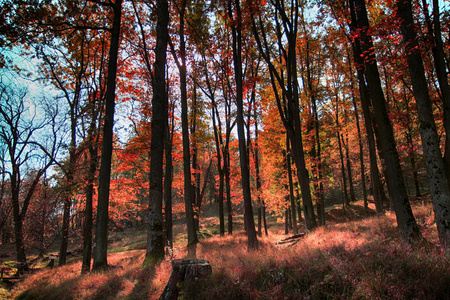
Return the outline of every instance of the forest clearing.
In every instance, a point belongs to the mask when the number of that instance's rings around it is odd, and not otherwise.
[[[242,221],[235,235],[220,237],[217,217],[204,218],[202,222],[198,257],[208,259],[213,269],[212,275],[195,282],[184,299],[450,299],[450,253],[435,246],[428,249],[413,249],[400,241],[394,214],[389,212],[382,216],[376,216],[371,205],[371,213],[366,217],[361,201],[352,204],[344,213],[340,206],[326,212],[330,222],[326,227],[318,229],[292,244],[276,246],[276,242],[286,237],[283,223],[276,223],[276,218],[270,218],[269,236],[261,238],[260,249],[247,253],[245,233],[242,229]],[[111,267],[108,271],[99,273],[81,274],[81,255],[75,255],[70,258],[67,265],[51,269],[45,267],[25,276],[9,291],[1,281],[0,297],[22,299],[158,299],[169,279],[171,268],[171,259],[184,257],[186,253],[184,246],[186,235],[178,224],[173,253],[157,266],[149,268],[141,268],[145,253],[145,231],[129,230],[112,234],[108,257]],[[413,201],[414,213],[424,235],[429,242],[439,244],[431,206],[420,201]],[[40,267],[47,265],[49,260],[35,262]],[[4,254],[5,248],[1,247],[0,254]]]

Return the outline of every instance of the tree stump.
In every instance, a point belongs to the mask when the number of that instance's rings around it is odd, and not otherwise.
[[[202,277],[212,274],[212,268],[208,260],[202,259],[177,259],[172,261],[172,272],[169,280],[164,290],[159,299],[162,300],[174,300],[183,295],[191,285],[192,282]]]

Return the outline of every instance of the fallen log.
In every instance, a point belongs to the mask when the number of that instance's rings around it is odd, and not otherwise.
[[[300,239],[306,235],[306,233],[302,233],[300,234],[294,235],[290,237],[283,239],[275,243],[277,245],[287,244],[290,243],[294,244],[298,242],[299,240]]]
[[[202,277],[206,277],[212,273],[212,268],[208,260],[202,259],[177,259],[172,261],[172,272],[169,280],[164,290],[159,299],[162,300],[175,300],[182,296],[186,292],[193,282]]]

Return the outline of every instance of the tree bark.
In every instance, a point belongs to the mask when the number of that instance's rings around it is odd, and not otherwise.
[[[159,298],[161,300],[172,300],[181,299],[185,298],[186,294],[191,286],[192,286],[193,282],[200,278],[208,276],[212,273],[212,268],[208,260],[202,259],[189,260],[187,259],[177,259],[172,261],[172,270],[171,275],[167,284],[163,292]]]
[[[248,251],[258,248],[258,244],[253,215],[250,185],[249,162],[249,153],[246,145],[245,136],[243,112],[243,82],[242,59],[242,21],[241,19],[240,0],[234,0],[235,5],[234,9],[236,10],[236,23],[231,26],[233,41],[233,52],[236,88],[237,116],[237,124],[239,148],[240,157],[241,179],[244,201],[245,215],[244,215],[247,226]],[[231,0],[228,0],[228,12],[231,19],[234,20]]]
[[[339,115],[338,94],[334,97],[336,98],[335,115],[336,128],[337,132],[338,145],[340,157],[341,170],[343,187],[344,197],[343,206],[345,210],[345,206],[349,206],[350,203],[348,195],[347,186],[347,181],[345,169],[344,158],[342,143],[340,131]]]
[[[144,262],[144,266],[151,266],[156,264],[164,258],[164,247],[163,224],[162,210],[163,194],[163,174],[164,140],[168,115],[168,99],[165,78],[167,54],[169,13],[167,0],[157,0],[156,4],[157,10],[157,20],[156,29],[157,35],[156,42],[154,68],[154,73],[152,85],[153,89],[152,107],[151,136],[150,163],[149,186],[149,206],[147,236],[147,243],[146,256]]]
[[[94,189],[95,173],[97,169],[98,161],[97,154],[98,156],[97,146],[93,144],[95,139],[90,138],[89,147],[89,166],[88,175],[85,194],[86,194],[86,201],[85,214],[83,233],[83,251],[82,268],[82,272],[89,272],[90,268],[92,252],[92,240],[93,218],[93,197]]]
[[[106,95],[106,103],[104,119],[103,134],[103,139],[101,157],[101,163],[99,176],[98,199],[94,255],[93,270],[98,271],[103,270],[107,268],[108,224],[108,213],[110,185],[111,164],[113,145],[113,131],[114,117],[115,95],[118,54],[120,43],[120,36],[122,5],[122,0],[117,0],[112,6],[114,13],[113,25],[111,33],[111,40],[109,52],[108,71]]]
[[[181,101],[182,115],[181,113],[182,125],[183,160],[184,186],[184,194],[186,217],[188,239],[187,243],[188,253],[188,257],[195,258],[196,256],[196,249],[198,241],[196,230],[193,206],[195,199],[194,188],[192,184],[191,175],[190,145],[188,113],[187,94],[186,54],[184,30],[184,18],[186,7],[186,0],[184,0],[180,9],[180,26],[179,30],[180,46],[180,52],[181,64],[178,64],[178,68],[180,73],[180,81]]]
[[[365,174],[364,153],[363,140],[362,142],[361,130],[359,122],[360,122],[360,118],[356,101],[355,97],[353,93],[353,77],[352,79],[352,101],[354,109],[355,121],[357,129],[358,138],[359,152],[360,167],[361,177],[361,182],[363,193],[363,197],[365,212],[368,213],[368,204],[367,191]],[[349,61],[351,61],[350,58]]]
[[[393,202],[401,237],[407,242],[412,244],[421,243],[424,239],[420,232],[412,211],[409,201],[396,147],[392,125],[390,121],[383,91],[381,87],[381,83],[375,56],[373,42],[368,32],[369,24],[364,0],[355,0],[355,9],[358,20],[357,24],[360,30],[361,45],[365,60],[365,67],[368,85],[372,101],[372,105],[374,112],[374,119],[379,132],[383,132],[383,136],[379,135],[377,137],[381,145],[383,157],[385,161],[387,182],[389,187],[390,196]]]
[[[231,199],[231,193],[230,172],[230,162],[229,145],[228,140],[227,140],[225,148],[224,158],[225,178],[225,182],[227,197],[226,196],[227,216],[227,231],[229,235],[233,235],[233,213]]]
[[[450,183],[450,88],[448,78],[447,68],[441,29],[439,7],[439,0],[433,0],[433,21],[429,22],[428,10],[425,2],[424,4],[425,16],[429,29],[429,33],[432,34],[433,41],[432,52],[435,68],[441,94],[440,94],[443,104],[444,111],[443,118],[443,123],[445,130],[445,145],[444,160],[447,179]]]
[[[217,168],[219,175],[219,189],[218,194],[219,216],[219,232],[222,237],[225,233],[224,207],[224,189],[225,179],[224,166],[222,166],[221,141],[222,140],[221,135],[221,130],[218,129],[221,128],[221,123],[219,117],[218,119],[219,125],[216,124],[216,113],[217,109],[216,104],[214,97],[211,97],[212,103],[212,110],[211,114],[212,118],[214,134],[216,148],[217,162]]]
[[[297,224],[296,213],[296,209],[294,193],[293,180],[292,175],[291,156],[288,137],[286,135],[286,169],[288,174],[289,188],[289,197],[290,207],[291,207],[290,211],[292,215],[293,227],[293,233],[296,234],[298,233]]]
[[[415,31],[411,1],[403,0],[397,0],[397,14],[400,18],[404,44],[414,95],[416,101],[420,127],[420,132],[430,186],[430,190],[440,242],[446,247],[450,247],[450,192],[445,170],[444,161],[441,154],[439,144],[439,139],[433,115],[431,99],[428,92],[428,88],[422,59],[417,42],[417,35]]]
[[[369,158],[371,178],[371,182],[376,210],[378,214],[384,213],[383,203],[383,199],[386,198],[380,180],[380,175],[377,162],[377,158],[371,110],[371,102],[364,74],[365,67],[364,65],[364,61],[359,39],[354,39],[352,42],[352,46],[359,87],[360,98],[364,119],[364,123],[366,130],[367,141],[369,150]],[[351,22],[349,22],[351,33],[354,34],[357,29],[357,19],[353,0],[350,1],[351,15]]]
[[[165,162],[164,185],[164,204],[165,234],[166,244],[169,249],[173,249],[173,228],[172,205],[172,189],[173,173],[172,150],[174,127],[174,103],[172,103],[172,107],[170,119],[171,119],[171,126],[169,126],[169,118],[167,118],[165,134],[165,144],[164,148],[165,152]]]
[[[194,214],[194,221],[196,233],[199,229],[199,219],[201,208],[201,180],[200,167],[198,163],[198,147],[196,138],[197,120],[197,93],[195,83],[193,86],[193,95],[191,105],[191,114],[188,113],[188,117],[191,121],[190,127],[190,131],[192,148],[192,169],[196,171],[193,175],[194,177],[193,192],[194,190],[193,203],[193,207],[195,207]],[[206,183],[206,177],[205,180]]]
[[[262,234],[262,223],[266,221],[265,218],[265,214],[263,214],[264,204],[263,200],[261,197],[261,191],[262,193],[261,186],[260,166],[259,159],[259,141],[258,118],[257,114],[256,103],[253,108],[253,114],[255,125],[255,131],[254,152],[253,150],[255,164],[256,182],[257,195],[258,211],[258,235],[261,236]],[[266,229],[266,236],[267,234],[267,227]]]
[[[349,182],[350,202],[354,202],[356,201],[354,189],[353,179],[351,163],[349,153],[349,145],[348,136],[346,136],[346,144],[343,137],[341,134],[343,145],[346,151],[346,163],[348,176]]]

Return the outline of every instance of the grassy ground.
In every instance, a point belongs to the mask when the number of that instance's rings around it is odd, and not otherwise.
[[[198,257],[208,259],[212,265],[213,273],[210,277],[198,280],[185,299],[450,299],[450,255],[438,247],[431,249],[412,249],[400,243],[395,224],[395,215],[390,213],[383,216],[365,215],[360,202],[343,211],[340,206],[327,212],[328,225],[318,229],[292,244],[275,245],[277,241],[285,237],[283,224],[275,222],[276,218],[270,219],[269,237],[261,237],[259,251],[247,252],[245,235],[242,230],[242,219],[238,219],[239,226],[233,236],[218,237],[217,219],[211,216],[203,219],[201,233],[202,239],[197,251]],[[185,239],[182,225],[178,225],[176,231],[179,238],[171,256],[155,268],[141,269],[145,253],[145,231],[128,231],[112,235],[108,262],[114,267],[106,272],[81,275],[81,257],[73,257],[69,265],[52,269],[43,269],[22,279],[11,289],[0,288],[0,297],[23,299],[157,299],[168,281],[171,269],[170,262],[171,258],[183,258]],[[429,241],[439,246],[431,205],[415,202],[413,209],[422,231]]]

